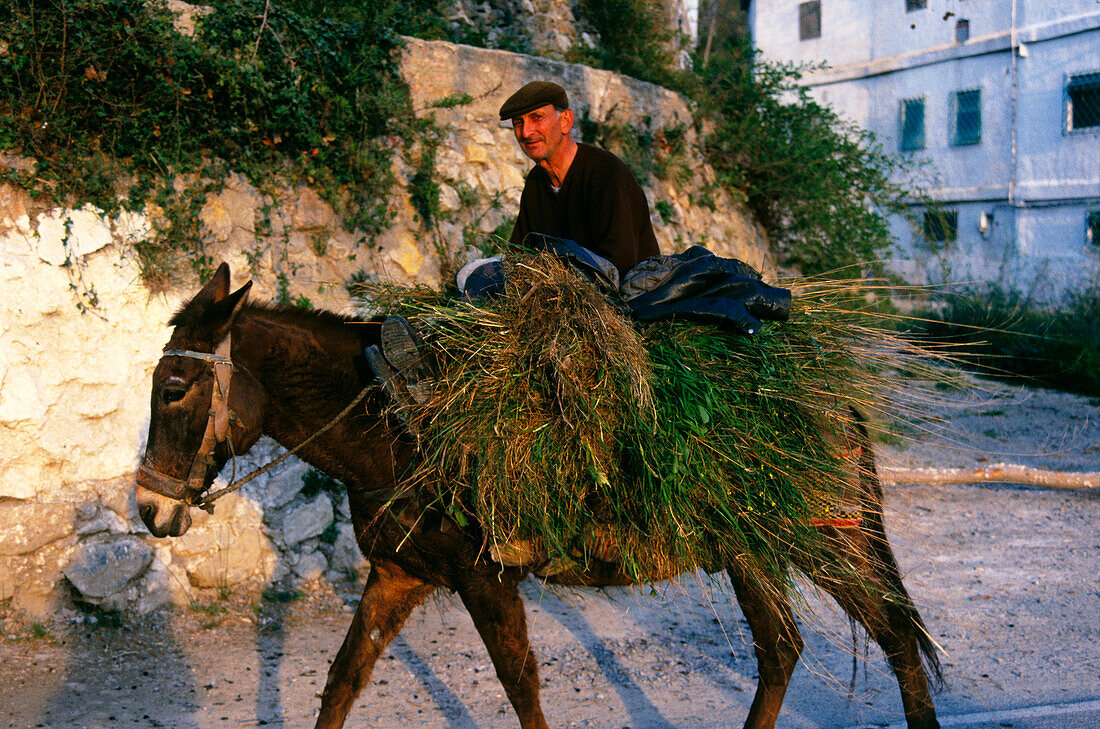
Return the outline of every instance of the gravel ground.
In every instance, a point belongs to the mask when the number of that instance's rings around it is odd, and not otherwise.
[[[988,486],[895,487],[887,493],[888,527],[911,592],[944,654],[948,687],[936,699],[947,726],[1042,728],[1100,726],[1100,493]],[[237,597],[117,625],[109,621],[28,625],[8,617],[0,644],[0,727],[296,727],[311,726],[328,665],[350,620],[353,585],[319,589],[295,601],[250,603]],[[628,590],[547,593],[535,580],[525,584],[548,721],[555,727],[692,729],[741,725],[751,700],[756,674],[744,622],[724,581],[686,575],[678,583]],[[457,728],[519,726],[468,618],[456,601],[442,597],[416,613],[384,656],[347,726]],[[934,434],[920,435],[921,443],[878,446],[881,461],[900,466],[965,466],[1002,461],[1074,471],[1100,471],[1100,402],[1063,394],[992,385],[984,393],[949,394]],[[827,603],[808,593],[807,654],[794,680],[779,724],[784,727],[884,726],[903,721],[895,684],[878,649],[857,644],[858,663],[852,691],[853,645],[847,622]]]

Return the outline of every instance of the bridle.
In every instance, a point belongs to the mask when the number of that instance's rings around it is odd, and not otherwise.
[[[230,442],[229,434],[231,423],[237,422],[237,416],[229,408],[229,395],[234,365],[231,358],[231,336],[227,335],[212,354],[185,350],[164,350],[162,357],[177,356],[212,362],[214,380],[207,422],[200,445],[185,479],[179,479],[160,472],[142,463],[138,471],[143,475],[142,486],[149,490],[170,498],[201,506],[209,502],[205,499],[201,502],[194,501],[205,489],[205,482],[208,471],[214,464],[213,454],[216,447],[223,442]]]
[[[185,350],[165,349],[161,357],[176,356],[213,362],[214,381],[208,418],[200,446],[193,460],[186,479],[178,479],[162,473],[142,463],[138,470],[144,477],[140,485],[151,491],[213,513],[213,501],[237,489],[296,454],[313,440],[326,432],[364,400],[372,386],[368,385],[337,415],[324,426],[296,446],[269,463],[254,470],[240,479],[231,478],[229,485],[203,497],[208,469],[214,465],[213,451],[223,441],[229,445],[230,457],[234,457],[230,428],[231,424],[238,421],[238,417],[228,406],[232,374],[235,366],[231,358],[231,337],[228,333],[212,354]],[[244,372],[254,378],[242,365]]]

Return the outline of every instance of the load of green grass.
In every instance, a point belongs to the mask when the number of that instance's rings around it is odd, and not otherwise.
[[[637,580],[671,575],[697,566],[712,570],[734,561],[781,582],[788,563],[823,554],[820,531],[810,526],[822,503],[853,503],[858,484],[840,456],[855,404],[869,412],[898,406],[885,401],[879,386],[890,378],[882,368],[906,362],[904,341],[862,325],[853,305],[862,299],[850,282],[805,282],[795,287],[795,304],[789,322],[768,324],[752,339],[712,326],[679,321],[637,325],[616,304],[547,254],[513,257],[506,266],[507,291],[498,299],[473,303],[432,289],[376,285],[365,292],[379,310],[408,316],[428,338],[440,366],[430,399],[411,414],[420,450],[409,485],[431,491],[456,522],[479,521],[489,545],[531,540],[547,559],[586,563],[597,535],[614,535],[625,571]]]

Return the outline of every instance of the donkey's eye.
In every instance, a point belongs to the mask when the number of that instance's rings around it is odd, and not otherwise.
[[[179,401],[183,399],[186,393],[186,388],[178,386],[165,386],[162,391],[162,400],[164,404],[171,404]]]

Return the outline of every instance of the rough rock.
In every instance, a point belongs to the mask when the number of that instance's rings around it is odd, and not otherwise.
[[[289,547],[321,534],[333,522],[334,514],[330,500],[325,494],[320,494],[310,501],[295,507],[291,507],[283,522],[282,531],[282,539],[284,544]]]
[[[265,583],[273,571],[277,557],[274,548],[263,533],[262,522],[262,509],[252,501],[235,493],[218,500],[214,516],[193,509],[194,524],[186,534],[171,541],[172,562],[183,568],[194,587],[219,588],[235,585]]]
[[[83,598],[93,602],[112,596],[126,587],[130,581],[142,575],[153,560],[153,549],[135,537],[122,536],[97,542],[85,542],[78,551],[74,560],[65,567],[64,573]]]
[[[35,617],[46,617],[65,603],[69,593],[62,574],[64,567],[71,562],[79,542],[77,537],[69,536],[50,543],[32,552],[13,556],[8,559],[8,566],[15,588],[10,594],[13,606],[17,609]]]
[[[351,520],[350,502],[347,492],[341,492],[339,501],[336,506],[336,511],[339,517],[345,520]]]
[[[15,576],[11,557],[0,555],[0,602],[10,599],[14,595],[16,588]]]
[[[333,545],[333,552],[329,563],[332,570],[343,573],[352,573],[360,569],[366,561],[360,550],[355,538],[355,529],[349,522],[339,525],[337,537]]]
[[[302,488],[302,480],[305,474],[310,468],[307,464],[292,457],[283,464],[258,477],[243,487],[242,493],[257,501],[266,512],[279,509],[293,501]],[[237,468],[238,475],[272,461],[278,457],[277,452],[282,452],[270,440],[262,446],[258,444],[249,455],[249,459],[242,459]]]
[[[325,556],[319,551],[314,551],[296,556],[295,562],[292,568],[294,575],[304,582],[314,581],[320,578],[328,567],[328,561]]]
[[[78,210],[50,210],[39,218],[37,229],[37,252],[42,261],[55,266],[65,265],[103,248],[113,242],[113,235],[110,225],[96,209],[89,206]]]
[[[0,503],[0,555],[17,555],[32,552],[54,541],[73,533],[76,511],[72,503],[45,503],[34,501],[8,501]]]

